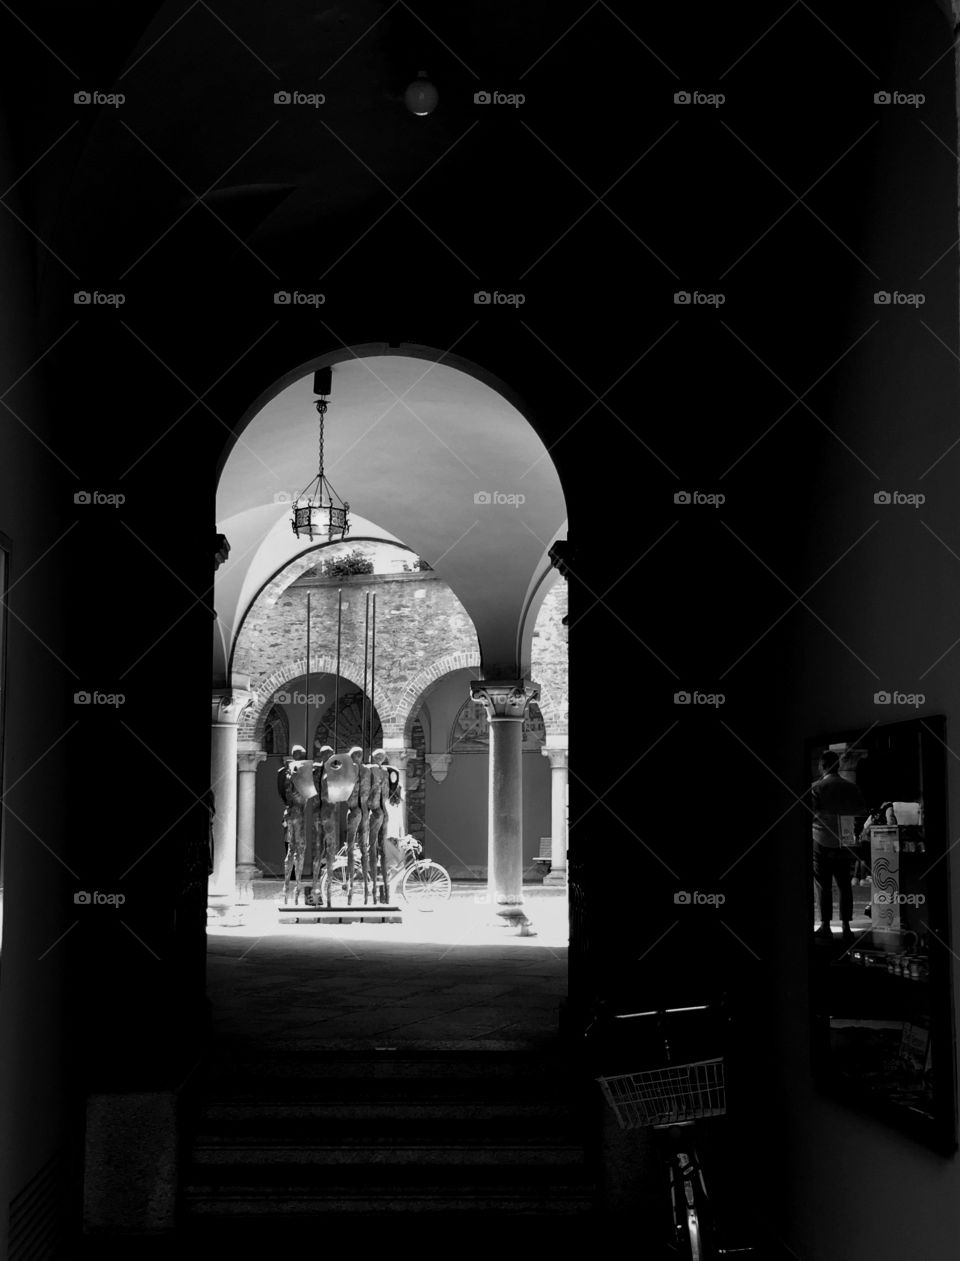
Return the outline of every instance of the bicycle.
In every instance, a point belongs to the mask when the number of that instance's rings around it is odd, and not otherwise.
[[[407,903],[422,911],[433,910],[435,905],[450,898],[452,891],[452,880],[446,869],[438,863],[421,857],[422,845],[412,835],[396,841],[388,838],[385,848],[394,847],[393,863],[388,860],[387,883],[389,900],[399,891]],[[349,883],[347,845],[343,844],[335,856],[333,866],[333,895],[343,900],[348,897]],[[330,905],[330,882],[325,870],[321,885],[321,892],[325,905]],[[356,885],[361,862],[360,848],[354,846],[353,878]]]
[[[697,1122],[725,1115],[727,1109],[724,1055],[703,1059],[676,1057],[670,1040],[678,1026],[677,1017],[701,1013],[701,1027],[687,1043],[687,1052],[703,1046],[704,1032],[717,1036],[716,1022],[725,1023],[721,1006],[703,1005],[610,1015],[617,1021],[640,1021],[655,1027],[657,1042],[648,1050],[650,1068],[596,1078],[623,1131],[649,1127],[662,1137],[661,1155],[667,1172],[675,1251],[687,1261],[712,1261],[716,1258],[753,1255],[753,1247],[724,1248],[720,1245],[707,1177],[697,1147]],[[587,1036],[601,1017],[597,1015],[584,1030]]]

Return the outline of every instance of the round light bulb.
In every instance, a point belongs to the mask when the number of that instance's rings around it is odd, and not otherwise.
[[[420,71],[417,79],[410,83],[405,92],[405,104],[410,111],[417,116],[427,116],[435,109],[439,98],[436,87],[427,79],[425,71]]]

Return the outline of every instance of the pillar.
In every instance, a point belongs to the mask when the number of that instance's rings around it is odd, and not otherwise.
[[[398,837],[408,835],[406,799],[407,785],[407,761],[415,756],[415,750],[405,746],[402,737],[384,737],[383,748],[387,755],[389,764],[398,771],[401,794],[401,801],[398,807],[389,807],[388,824],[388,835]]]
[[[237,833],[237,852],[236,881],[240,901],[251,901],[253,897],[251,882],[261,876],[255,861],[256,770],[268,755],[256,745],[244,742],[238,748]]]
[[[238,722],[243,710],[252,702],[253,694],[243,688],[215,689],[212,698],[211,762],[211,782],[215,810],[213,834],[214,844],[213,871],[208,884],[208,909],[218,918],[230,918],[236,903],[237,857],[237,782]]]
[[[552,745],[549,736],[546,745],[540,752],[549,759],[551,773],[551,870],[544,880],[545,885],[566,885],[567,839],[568,834],[567,807],[568,752],[566,746],[566,737],[562,737],[564,746]]]
[[[522,888],[523,859],[522,844],[522,726],[528,702],[539,698],[539,687],[524,680],[514,681],[477,680],[471,682],[471,697],[482,702],[486,708],[489,724],[488,859],[488,894],[497,914],[505,923],[519,926],[522,932],[529,931],[530,923],[524,912]]]

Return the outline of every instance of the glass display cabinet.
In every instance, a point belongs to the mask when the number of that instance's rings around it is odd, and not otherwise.
[[[946,811],[946,725],[943,717],[924,718],[823,735],[806,741],[804,830],[813,907],[810,919],[810,985],[814,1074],[819,1085],[837,1099],[881,1118],[946,1154],[957,1148],[951,937],[949,918],[949,845]]]

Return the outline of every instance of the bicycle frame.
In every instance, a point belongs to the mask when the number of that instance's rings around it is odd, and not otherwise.
[[[422,847],[419,842],[414,842],[396,846],[403,857],[403,864],[395,864],[392,868],[388,868],[386,875],[389,893],[391,885],[395,884],[415,862],[421,861]],[[346,843],[339,848],[334,857],[334,866],[338,865],[349,856]],[[359,845],[354,844],[353,868],[354,874],[358,870],[361,859]]]
[[[702,1004],[689,1007],[609,1014],[621,1031],[654,1029],[661,1051],[648,1050],[648,1064],[655,1058],[661,1066],[598,1079],[623,1128],[649,1128],[659,1133],[662,1158],[666,1169],[676,1247],[687,1261],[711,1261],[726,1254],[716,1244],[708,1184],[696,1146],[696,1125],[702,1118],[723,1114],[726,1110],[722,1059],[696,1060],[687,1055],[676,1056],[678,1038],[674,1038],[678,1017],[704,1012],[708,1034],[710,1019],[723,1012],[722,1004]],[[602,1017],[599,1012],[585,1029],[587,1036]],[[683,1050],[695,1049],[698,1039]]]

